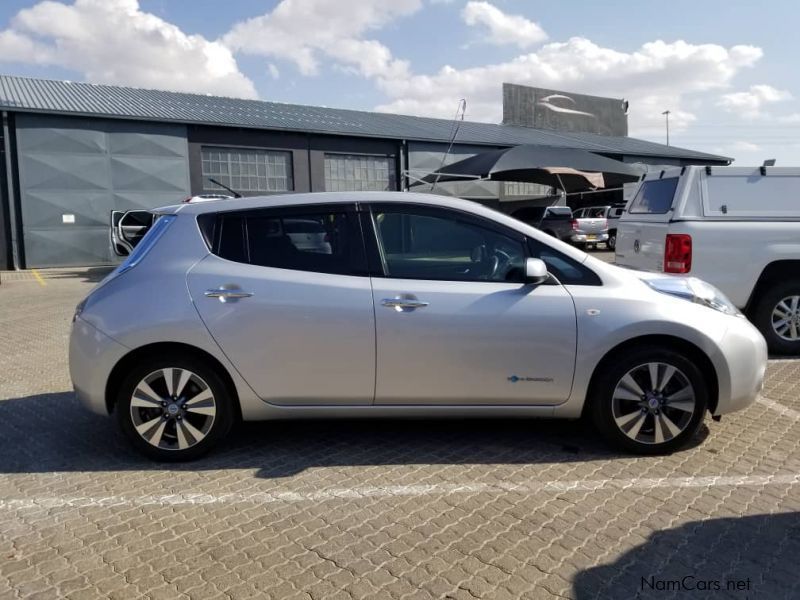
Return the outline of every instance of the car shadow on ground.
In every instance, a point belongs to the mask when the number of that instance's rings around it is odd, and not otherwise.
[[[116,266],[101,266],[99,267],[94,267],[75,269],[67,269],[39,270],[40,274],[46,279],[78,279],[83,282],[92,283],[97,283],[107,276]]]
[[[82,407],[70,391],[0,401],[0,473],[17,473],[167,469],[178,471],[233,469],[257,469],[257,477],[276,478],[291,476],[309,467],[420,464],[551,464],[631,457],[612,451],[587,424],[579,421],[521,419],[423,420],[367,420],[281,421],[239,424],[231,435],[207,456],[189,463],[155,463],[137,454],[119,432],[114,419],[92,414]],[[704,427],[692,443],[698,445],[709,433]]]
[[[690,522],[674,528],[658,531],[649,535],[646,542],[629,550],[612,563],[605,564],[582,571],[575,576],[572,595],[579,600],[633,598],[728,598],[745,600],[750,598],[793,599],[800,598],[800,580],[797,576],[797,559],[800,555],[800,512],[723,518]]]

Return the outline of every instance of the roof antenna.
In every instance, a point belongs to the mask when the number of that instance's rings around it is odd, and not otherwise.
[[[459,101],[451,129],[451,134],[448,147],[443,157],[438,172],[443,167],[456,139],[460,126],[464,119],[466,108],[466,99],[462,97]],[[441,173],[437,173],[437,176],[432,185],[431,192],[435,189],[441,175]]]
[[[207,179],[211,182],[228,191],[232,194],[234,198],[243,198],[242,194],[223,184],[217,180],[210,177]]]

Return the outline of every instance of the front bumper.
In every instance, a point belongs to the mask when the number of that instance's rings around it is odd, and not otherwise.
[[[719,394],[718,402],[713,414],[716,416],[744,409],[753,403],[758,397],[763,387],[766,372],[768,355],[766,342],[761,334],[750,322],[743,318],[737,318],[727,331],[720,345],[720,358],[723,364],[718,366]]]
[[[577,233],[573,233],[569,238],[571,242],[576,243],[590,243],[601,242],[599,243],[607,242],[609,236],[607,232],[602,233],[593,234]]]
[[[111,371],[118,361],[128,353],[129,349],[109,337],[78,316],[72,326],[69,347],[69,367],[71,379],[77,396],[83,405],[96,414],[109,415],[106,399],[106,385]]]

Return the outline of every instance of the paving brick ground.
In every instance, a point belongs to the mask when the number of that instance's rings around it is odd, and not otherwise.
[[[764,401],[704,429],[693,447],[669,457],[635,458],[610,452],[593,433],[575,422],[410,422],[249,424],[206,460],[179,466],[157,465],[137,457],[115,431],[112,421],[83,412],[71,396],[66,364],[66,343],[72,309],[101,272],[44,272],[42,282],[29,274],[0,275],[0,598],[454,598],[800,598],[800,399],[800,361],[771,361]],[[679,582],[700,590],[681,591]]]

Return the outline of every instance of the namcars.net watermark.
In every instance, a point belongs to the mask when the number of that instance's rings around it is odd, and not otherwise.
[[[658,579],[652,576],[648,577],[641,577],[640,591],[688,592],[700,592],[700,593],[721,591],[730,592],[748,592],[753,590],[751,578],[739,579],[707,579],[698,577],[694,575],[688,575],[675,579]]]

